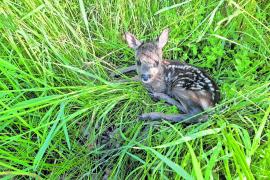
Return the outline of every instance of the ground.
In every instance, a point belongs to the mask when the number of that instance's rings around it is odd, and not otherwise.
[[[0,176],[6,179],[16,178],[21,179],[60,179],[89,179],[113,178],[120,179],[142,179],[146,178],[161,179],[225,179],[270,179],[270,131],[269,127],[270,97],[269,89],[270,75],[270,15],[270,3],[266,1],[203,0],[169,1],[148,0],[142,1],[108,0],[76,0],[72,1],[30,0],[2,0],[0,4],[0,170]],[[135,63],[133,52],[122,39],[123,32],[130,31],[142,40],[154,39],[164,28],[170,28],[169,42],[164,49],[164,58],[186,62],[204,69],[213,77],[221,89],[222,99],[219,104],[208,112],[210,116],[207,122],[196,124],[171,123],[164,121],[139,121],[137,117],[140,113],[155,111],[170,113],[177,113],[176,108],[168,106],[163,102],[154,102],[139,82],[116,82],[108,76],[118,67],[126,67]]]

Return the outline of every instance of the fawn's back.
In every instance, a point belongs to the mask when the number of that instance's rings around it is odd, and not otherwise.
[[[164,79],[166,86],[166,94],[170,95],[180,101],[184,101],[188,102],[186,106],[187,112],[189,108],[189,104],[198,105],[204,110],[215,105],[219,101],[220,97],[219,89],[216,84],[209,76],[209,75],[202,70],[196,67],[187,64],[171,61],[165,61],[163,66],[164,70]]]

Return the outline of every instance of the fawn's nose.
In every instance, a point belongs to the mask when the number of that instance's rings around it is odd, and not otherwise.
[[[143,81],[148,81],[151,77],[151,75],[149,74],[143,74],[142,73],[141,78]]]

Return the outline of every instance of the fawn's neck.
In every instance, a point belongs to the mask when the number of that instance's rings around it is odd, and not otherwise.
[[[164,65],[162,61],[162,65],[161,63],[160,68],[158,73],[155,77],[150,83],[144,84],[147,89],[152,92],[158,92],[162,93],[166,92],[165,73],[164,75]]]

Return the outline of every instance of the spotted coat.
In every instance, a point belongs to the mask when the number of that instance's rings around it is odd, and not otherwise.
[[[182,63],[175,61],[170,61],[170,62],[164,65],[164,74],[165,84],[167,85],[166,92],[168,93],[172,92],[170,91],[173,87],[177,87],[182,88],[186,90],[199,91],[205,91],[210,92],[211,96],[212,99],[214,104],[218,102],[220,99],[220,93],[217,85],[216,84],[209,76],[206,72],[199,68],[188,64]]]

